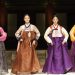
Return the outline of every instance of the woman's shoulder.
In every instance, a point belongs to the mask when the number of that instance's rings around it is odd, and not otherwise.
[[[75,26],[74,24],[72,28],[74,28],[75,30]]]
[[[46,29],[53,29],[53,25],[51,25]]]
[[[34,27],[36,26],[33,24],[29,24]]]
[[[25,25],[21,25],[20,28],[23,28],[21,29],[25,28]]]
[[[52,25],[49,26],[50,28],[54,26]]]
[[[38,27],[33,24],[31,24],[32,29],[33,28],[37,28]]]
[[[46,30],[52,30],[53,28],[53,26],[51,24],[49,27],[48,26]]]
[[[3,29],[1,26],[0,29]]]
[[[0,26],[0,30],[3,30],[2,26],[1,28]]]

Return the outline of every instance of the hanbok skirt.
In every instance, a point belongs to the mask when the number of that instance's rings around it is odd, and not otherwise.
[[[6,55],[4,42],[1,42],[0,40],[0,73],[3,72],[7,72],[7,68]]]
[[[72,42],[71,48],[71,52],[70,52],[73,65],[73,67],[72,71],[75,71],[75,42]]]
[[[43,72],[46,72],[50,74],[50,73],[53,74],[63,74],[68,71],[72,68],[72,63],[69,56],[68,52],[67,43],[63,44],[62,43],[62,42],[64,38],[62,37],[54,37],[53,39],[52,37],[53,45],[50,45],[49,43],[48,48],[48,49],[47,53],[48,51],[47,55],[48,53],[45,64],[43,68]]]

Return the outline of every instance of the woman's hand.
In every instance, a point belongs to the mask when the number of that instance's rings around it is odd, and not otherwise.
[[[36,43],[35,39],[32,43],[34,46]]]
[[[62,44],[64,45],[66,42],[67,41],[63,41]]]
[[[51,40],[50,44],[53,45],[53,42]]]
[[[23,40],[24,39],[20,39],[21,43]]]

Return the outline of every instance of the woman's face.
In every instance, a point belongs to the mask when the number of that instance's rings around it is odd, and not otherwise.
[[[30,18],[27,14],[24,18],[25,23],[29,23],[30,22]]]
[[[53,23],[57,24],[58,22],[58,18],[56,17],[53,18]]]

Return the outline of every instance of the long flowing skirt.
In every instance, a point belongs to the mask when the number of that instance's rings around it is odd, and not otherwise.
[[[67,43],[66,43],[63,45],[62,46],[63,37],[54,37],[56,38],[52,38],[53,44],[53,46],[49,45],[48,48],[48,54],[45,64],[43,68],[43,72],[51,73],[56,74],[62,74],[68,71],[72,68],[72,64],[69,56],[68,53]]]
[[[29,73],[39,71],[40,67],[39,61],[35,50],[35,46],[30,42],[27,36],[27,33],[29,32],[24,32],[23,37],[24,35],[24,40],[18,43],[19,47],[18,45],[17,51],[18,50],[16,55],[16,59],[13,61],[12,68],[12,72],[15,73],[22,72],[20,73],[25,72],[31,72]],[[30,32],[32,33],[32,37],[31,38],[34,36],[34,32]]]
[[[72,42],[71,48],[71,52],[70,52],[73,65],[73,67],[72,71],[75,71],[75,42]]]
[[[7,68],[6,55],[4,42],[0,42],[0,72],[7,72]]]

